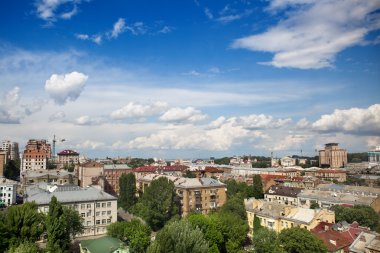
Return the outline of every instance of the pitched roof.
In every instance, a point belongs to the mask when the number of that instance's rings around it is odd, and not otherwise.
[[[63,156],[68,155],[72,156],[76,155],[74,156],[80,156],[78,155],[80,154],[75,151],[71,150],[64,150],[60,152],[56,155]]]
[[[295,198],[302,190],[302,188],[290,187],[275,185],[276,186],[271,186],[265,193],[265,194],[274,195],[286,196]]]
[[[81,247],[82,249],[86,248],[90,253],[111,253],[124,246],[123,242],[119,239],[108,236],[107,236],[96,239],[86,240],[84,240],[80,241]]]

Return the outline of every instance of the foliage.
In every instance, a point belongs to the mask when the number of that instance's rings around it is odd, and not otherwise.
[[[24,241],[30,241],[32,242],[37,241],[40,236],[44,230],[44,215],[38,212],[36,203],[26,203],[18,206],[12,206],[7,209],[0,217],[0,234],[2,239],[0,243],[1,248],[4,249],[8,248],[10,244],[11,245],[16,247]]]
[[[73,164],[72,162],[69,164],[65,164],[63,167],[63,169],[68,171],[69,172],[73,172],[75,168],[74,162]]]
[[[303,228],[294,227],[287,229],[283,230],[278,236],[280,243],[285,251],[291,253],[325,253],[328,251],[326,247],[321,240],[317,238],[309,231]]]
[[[234,214],[237,215],[244,220],[246,220],[247,219],[246,212],[243,199],[237,196],[235,197],[229,198],[226,203],[222,206],[220,212],[222,213],[229,212]]]
[[[29,241],[22,243],[16,247],[15,246],[11,247],[7,253],[38,253],[42,251],[38,248],[38,246],[33,242],[27,242]]]
[[[230,161],[231,158],[229,157],[222,157],[224,158],[214,159],[214,163],[220,165],[229,165]]]
[[[9,179],[16,180],[19,178],[20,174],[20,160],[18,159],[16,160],[8,160],[4,168],[4,177]]]
[[[259,218],[255,215],[254,217],[253,224],[253,230],[254,234],[260,230],[263,226],[262,226]]]
[[[155,242],[148,248],[147,253],[190,253],[207,253],[209,248],[207,242],[204,238],[203,234],[199,228],[193,228],[191,224],[186,220],[181,220],[166,225],[157,235]]]
[[[354,176],[348,176],[345,183],[343,183],[349,185],[364,186],[368,186],[367,181],[366,183],[365,179],[353,177]]]
[[[143,224],[139,219],[133,219],[129,222],[125,221],[122,222],[118,222],[111,224],[107,227],[107,233],[108,235],[119,239],[125,242],[129,245],[130,251],[131,253],[135,253],[144,252],[150,243],[150,238],[151,230],[148,225]]]
[[[222,234],[218,229],[216,225],[210,217],[200,214],[191,214],[187,216],[187,219],[193,227],[194,228],[198,227],[203,233],[205,238],[207,241],[209,245],[209,253],[212,252],[219,252],[219,249],[221,249],[224,242],[224,239]]]
[[[253,197],[255,197],[257,199],[263,199],[264,197],[263,187],[262,180],[260,175],[254,175],[253,180]]]
[[[132,158],[127,164],[129,167],[134,168],[142,166],[148,165],[154,162],[155,161],[151,158],[147,159],[137,158]]]
[[[186,169],[185,175],[184,173],[183,177],[190,178],[196,178],[196,176],[194,172],[187,170]]]
[[[258,253],[280,253],[285,252],[281,247],[276,232],[273,231],[266,228],[262,228],[254,234],[252,239],[253,251],[251,252]]]
[[[227,191],[228,197],[234,197],[235,195],[239,195],[243,198],[249,198],[253,196],[253,186],[246,185],[248,184],[244,182],[237,182],[237,181],[233,179],[229,179],[224,182],[227,186]]]
[[[126,211],[130,209],[136,202],[137,201],[136,196],[136,179],[134,173],[130,173],[126,174],[123,173],[120,177],[119,179],[120,193],[118,201],[119,206],[123,208]]]
[[[364,153],[348,153],[347,155],[347,159],[349,163],[357,163],[364,162],[368,161],[368,153],[366,152],[362,152]]]
[[[76,210],[68,207],[63,206],[63,213],[64,219],[67,225],[67,229],[70,236],[70,237],[75,238],[76,236],[77,235],[83,233],[84,230],[83,219]]]
[[[319,202],[312,202],[310,206],[310,209],[319,209],[320,207],[318,203]]]
[[[335,212],[336,217],[336,222],[345,221],[351,223],[355,221],[356,221],[362,226],[370,227],[373,230],[377,230],[375,231],[380,232],[380,221],[379,216],[375,211],[374,209],[368,206],[359,205],[352,207],[346,207],[338,205],[334,206],[330,208]]]
[[[252,162],[252,167],[255,168],[266,168],[270,167],[271,163],[267,161],[259,161],[255,162]]]
[[[162,228],[165,224],[168,221],[175,215],[179,214],[179,205],[174,188],[174,183],[164,177],[161,177],[156,180],[153,180],[150,185],[145,190],[142,196],[139,201],[132,210],[133,213],[143,218],[152,229],[156,231]]]

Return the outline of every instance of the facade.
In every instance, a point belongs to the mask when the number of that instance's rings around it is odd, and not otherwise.
[[[105,236],[100,238],[80,241],[79,248],[80,246],[80,253],[129,253],[129,250],[124,244],[121,240],[109,236]]]
[[[380,146],[376,146],[374,150],[368,152],[368,162],[371,163],[380,164]]]
[[[45,140],[37,140],[31,139],[33,140],[29,140],[26,146],[23,154],[22,161],[21,172],[25,171],[26,170],[46,170],[47,168],[47,163],[49,158],[50,160],[51,156],[51,145]]]
[[[323,150],[319,150],[319,163],[321,167],[329,167],[334,169],[337,168],[345,167],[347,164],[347,151],[338,147],[338,143],[327,143],[329,144],[325,144],[325,149]]]
[[[39,212],[48,213],[50,200],[54,195],[62,205],[74,208],[83,218],[84,232],[81,236],[99,235],[106,234],[106,226],[117,221],[117,198],[94,187],[88,187],[82,188],[75,185],[55,185],[43,183],[32,185],[26,187],[24,202],[34,202],[37,204]]]
[[[119,179],[122,174],[125,174],[133,172],[131,168],[128,165],[124,164],[114,164],[110,165],[104,165],[104,173],[105,181],[104,190],[108,193],[109,193],[113,195],[119,195],[120,191],[119,184]]]
[[[17,142],[12,142],[8,140],[6,140],[2,142],[2,144],[1,149],[5,151],[7,154],[7,159],[12,160],[17,160],[19,157],[19,146]]]
[[[24,186],[33,184],[37,184],[42,182],[46,183],[50,183],[60,185],[71,184],[78,185],[78,179],[77,175],[73,172],[69,172],[65,170],[39,170],[37,171],[25,171],[21,173],[21,181],[23,185]]]
[[[72,164],[74,165],[79,163],[79,153],[75,152],[77,151],[69,150],[63,150],[57,154],[58,158],[58,162],[62,167],[66,165],[70,165]]]
[[[226,185],[222,183],[217,180],[210,178],[199,178],[201,179],[191,178],[176,177],[157,174],[149,174],[137,180],[138,182],[138,187],[141,192],[144,192],[144,189],[149,186],[152,181],[161,177],[165,177],[174,183],[176,191],[180,199],[182,216],[186,216],[189,212],[194,211],[200,212],[204,214],[208,214],[212,210],[219,207],[223,206],[227,199],[226,190]]]
[[[12,180],[7,179],[3,177],[0,177],[0,206],[2,205],[9,206],[16,203],[16,196],[17,182]]]
[[[315,169],[311,170],[305,171],[305,176],[315,177],[321,179],[319,180],[333,181],[335,180],[339,182],[345,182],[347,179],[347,172],[343,170],[334,169]]]
[[[289,187],[276,185],[271,187],[266,191],[264,195],[264,199],[269,202],[275,202],[286,205],[297,206],[298,204],[298,195],[302,190],[302,188]]]
[[[77,173],[78,173],[79,185],[83,187],[91,185],[94,182],[92,181],[98,178],[98,177],[103,175],[104,170],[103,165],[94,161],[90,161],[79,165]]]
[[[252,236],[254,219],[257,216],[260,220],[261,226],[265,227],[278,233],[287,228],[296,227],[304,228],[310,230],[316,227],[319,223],[323,221],[331,223],[335,223],[335,212],[325,209],[313,209],[289,206],[273,202],[251,198],[245,201],[245,206],[247,214],[248,223],[250,230],[249,235]]]
[[[374,232],[366,231],[362,231],[358,236],[349,248],[349,253],[380,253],[380,234]]]
[[[281,159],[281,166],[286,167],[295,166],[296,164],[296,160],[295,158],[291,158],[291,157],[286,156],[282,158]]]
[[[1,178],[4,174],[4,170],[6,165],[6,152],[2,150],[0,150],[0,176]]]

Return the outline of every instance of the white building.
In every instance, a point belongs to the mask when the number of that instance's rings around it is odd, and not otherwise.
[[[88,187],[82,188],[75,185],[54,185],[42,183],[26,187],[24,202],[34,202],[38,205],[38,209],[40,212],[47,213],[49,208],[49,204],[53,195],[64,205],[76,209],[83,219],[84,232],[81,236],[99,235],[107,233],[106,228],[108,225],[117,221],[117,198],[94,187]]]
[[[14,160],[18,159],[19,157],[19,147],[17,142],[12,142],[8,140],[6,140],[2,142],[2,144],[1,149],[5,151],[6,151],[7,155],[7,159]]]
[[[3,177],[0,177],[0,205],[3,205],[8,206],[16,203],[16,194],[17,182],[12,180],[7,179]]]
[[[281,165],[284,167],[288,167],[297,165],[296,164],[296,159],[286,156],[282,158],[281,159]]]

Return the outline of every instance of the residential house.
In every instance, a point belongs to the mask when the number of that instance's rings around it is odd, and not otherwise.
[[[359,235],[351,245],[349,248],[349,253],[380,253],[380,234],[373,232],[368,232],[362,231]]]
[[[282,204],[294,206],[298,206],[298,195],[302,190],[302,188],[289,187],[277,185],[271,187],[266,191],[263,198],[269,202],[276,202]]]
[[[10,180],[0,176],[0,206],[8,206],[12,205],[16,203],[16,196],[17,182],[12,180]]]

